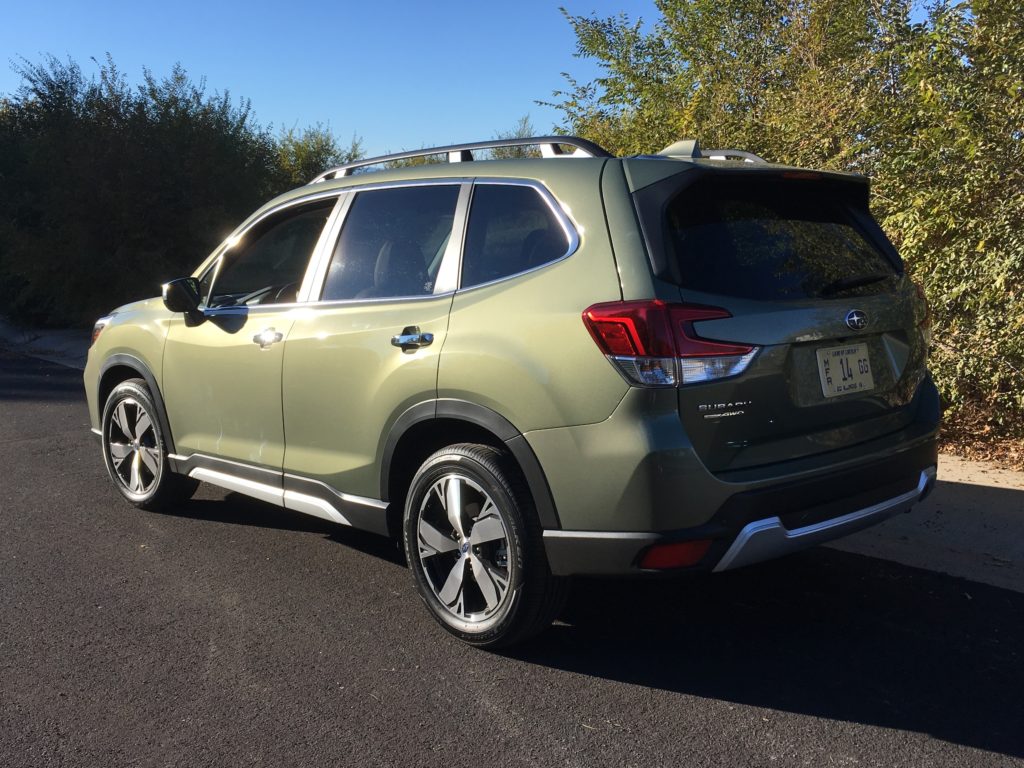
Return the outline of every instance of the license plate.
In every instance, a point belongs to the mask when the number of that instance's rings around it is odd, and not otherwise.
[[[870,390],[875,387],[873,379],[867,344],[853,344],[840,347],[823,348],[816,350],[820,379],[824,397],[829,398]]]

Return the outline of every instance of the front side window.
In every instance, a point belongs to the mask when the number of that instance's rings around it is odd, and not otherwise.
[[[321,298],[325,301],[423,296],[431,294],[452,230],[459,189],[458,184],[435,184],[358,191],[347,215],[329,266]]]
[[[569,246],[569,238],[554,212],[537,190],[530,186],[507,184],[478,184],[474,187],[463,258],[461,287],[467,288],[526,271],[566,256]]]
[[[251,228],[238,243],[224,254],[220,268],[215,277],[208,303],[210,307],[223,306],[288,303],[296,301],[297,293],[316,244],[335,204],[335,198],[293,207],[268,217]]]

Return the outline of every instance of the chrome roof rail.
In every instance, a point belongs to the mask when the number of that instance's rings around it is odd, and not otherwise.
[[[714,150],[701,150],[701,157],[716,160],[724,160],[735,159],[750,163],[767,163],[768,161],[761,157],[753,153],[747,151],[732,149],[716,149]]]
[[[448,154],[448,163],[473,161],[473,151],[508,147],[539,146],[542,157],[611,157],[611,154],[593,142],[574,136],[542,136],[537,137],[502,139],[463,144],[443,146],[391,154],[358,160],[325,171],[308,183],[313,184],[328,180],[349,176],[354,169],[390,162],[434,155]],[[568,153],[563,150],[565,146],[573,147],[574,151]]]
[[[733,149],[702,150],[697,140],[690,139],[678,141],[660,151],[657,155],[675,158],[690,159],[739,160],[750,163],[768,163],[765,159],[751,152]]]

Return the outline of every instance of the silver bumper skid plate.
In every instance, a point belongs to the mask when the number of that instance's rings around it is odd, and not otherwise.
[[[808,526],[791,530],[786,528],[778,516],[752,522],[743,528],[733,543],[715,567],[714,571],[724,571],[771,559],[847,535],[880,522],[889,517],[909,510],[912,505],[927,495],[935,483],[936,467],[929,467],[921,471],[918,486],[913,490],[862,509]]]

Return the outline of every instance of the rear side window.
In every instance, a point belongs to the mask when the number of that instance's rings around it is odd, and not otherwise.
[[[362,191],[357,194],[348,213],[329,266],[322,295],[322,300],[334,300],[411,297],[431,294],[438,270],[452,230],[459,186],[448,184],[414,186]]]
[[[737,176],[726,178],[709,178],[695,182],[669,201],[664,210],[665,244],[670,260],[674,260],[681,287],[697,291],[760,300],[792,300],[872,293],[888,288],[899,271],[896,263],[881,249],[882,233],[866,211],[860,210],[831,187],[814,182],[780,179],[745,179]]]
[[[462,264],[462,287],[467,288],[526,271],[566,256],[569,246],[569,239],[558,218],[539,191],[530,186],[506,184],[476,184],[473,193]]]

